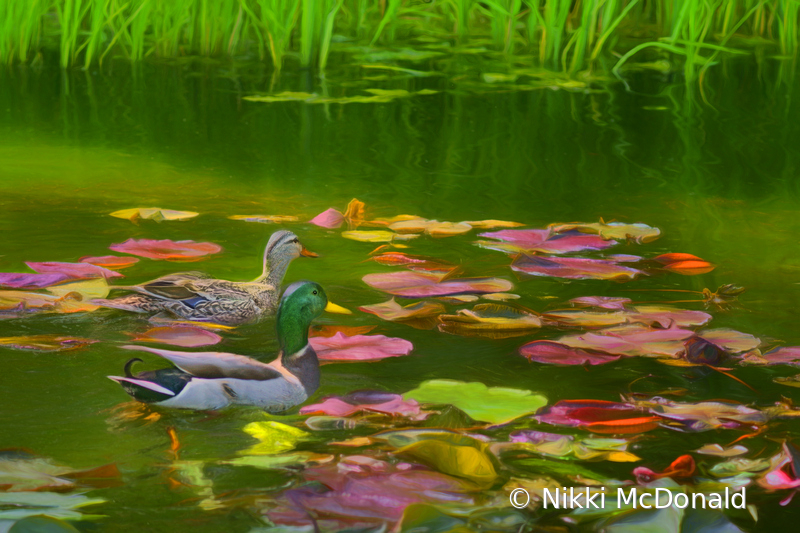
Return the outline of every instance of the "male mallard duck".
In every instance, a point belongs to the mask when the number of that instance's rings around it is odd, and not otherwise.
[[[318,255],[305,249],[293,232],[282,230],[272,234],[264,252],[262,275],[251,282],[234,282],[212,278],[200,272],[192,272],[171,274],[140,285],[120,288],[136,291],[138,293],[110,300],[92,300],[98,305],[140,313],[156,313],[165,311],[180,318],[198,321],[208,321],[232,325],[239,324],[274,313],[279,299],[281,282],[291,261],[300,256],[314,257]]]
[[[324,289],[316,283],[306,281],[294,283],[287,288],[280,302],[277,317],[277,337],[280,348],[279,357],[269,365],[245,356],[218,352],[186,352],[163,350],[140,346],[124,346],[124,348],[152,352],[170,361],[178,367],[142,372],[135,376],[130,373],[130,367],[138,358],[131,359],[125,366],[126,377],[108,376],[119,384],[137,401],[175,408],[206,410],[217,410],[232,404],[253,405],[270,412],[284,411],[305,401],[319,386],[320,375],[317,355],[308,342],[308,333],[311,322],[324,311],[350,313],[345,309],[328,301]]]

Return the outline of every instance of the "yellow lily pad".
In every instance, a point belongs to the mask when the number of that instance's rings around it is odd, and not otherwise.
[[[258,440],[259,443],[241,452],[240,455],[272,455],[288,451],[294,449],[297,443],[309,436],[309,433],[294,427],[273,421],[266,421],[262,422],[253,422],[246,425],[243,430]]]

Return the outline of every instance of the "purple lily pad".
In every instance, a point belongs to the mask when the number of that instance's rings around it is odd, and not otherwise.
[[[544,276],[573,279],[629,280],[641,275],[647,275],[643,271],[629,267],[623,266],[614,261],[598,259],[571,257],[535,256],[520,255],[510,264],[513,270],[536,276]]]
[[[520,354],[532,361],[547,364],[574,365],[599,365],[615,361],[619,359],[622,355],[613,355],[599,351],[593,350],[587,350],[566,346],[557,342],[542,340],[528,343],[519,348]]]
[[[0,287],[4,288],[21,289],[38,289],[48,287],[72,278],[66,273],[52,273],[41,274],[19,273],[0,273]]]
[[[590,250],[603,250],[619,243],[613,240],[606,240],[599,236],[572,231],[561,233],[553,233],[549,230],[526,229],[524,230],[505,230],[483,233],[480,236],[498,240],[511,244],[521,249],[533,252],[559,254]]]
[[[48,262],[26,262],[27,266],[36,272],[42,274],[62,274],[67,276],[72,279],[86,279],[103,277],[107,279],[121,277],[125,277],[121,274],[109,269],[88,263]]]
[[[394,416],[398,415],[415,419],[424,419],[428,414],[422,412],[418,403],[415,399],[404,400],[401,395],[377,391],[357,391],[342,397],[333,396],[324,398],[322,402],[301,407],[300,414],[319,414],[342,417],[361,412],[376,412]]]

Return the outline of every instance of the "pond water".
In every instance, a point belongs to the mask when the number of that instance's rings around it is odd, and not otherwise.
[[[710,311],[713,325],[756,335],[765,347],[799,345],[800,263],[796,239],[800,231],[800,113],[797,89],[774,82],[758,66],[740,62],[718,69],[705,96],[666,74],[630,73],[631,91],[618,82],[593,83],[590,91],[533,87],[529,90],[441,77],[395,77],[375,80],[343,68],[322,81],[308,72],[286,73],[278,80],[257,69],[213,64],[148,65],[134,70],[122,63],[100,72],[21,68],[0,71],[0,272],[26,272],[25,261],[65,261],[112,253],[107,246],[133,238],[207,241],[221,245],[224,251],[192,264],[142,259],[111,283],[137,284],[174,271],[201,270],[221,279],[248,280],[259,275],[261,255],[270,233],[285,226],[321,257],[293,261],[285,281],[308,279],[322,283],[333,301],[352,310],[389,299],[362,281],[364,274],[397,270],[366,260],[379,244],[358,242],[305,222],[331,206],[342,210],[353,197],[365,202],[368,218],[409,214],[446,221],[500,219],[540,229],[554,222],[638,221],[661,229],[661,238],[648,244],[620,243],[613,252],[651,257],[668,252],[692,253],[718,266],[711,272],[690,277],[668,272],[624,282],[519,276],[509,268],[510,256],[473,245],[478,231],[440,239],[423,236],[407,243],[406,252],[434,257],[462,265],[462,276],[495,276],[513,281],[516,303],[541,313],[580,296],[620,296],[648,302],[700,299],[697,295],[661,291],[714,289],[726,283],[747,288],[736,309]],[[255,442],[242,427],[265,416],[253,409],[233,409],[217,414],[135,410],[122,390],[105,376],[119,374],[130,353],[119,347],[149,327],[145,318],[103,308],[90,313],[28,315],[0,320],[0,337],[61,334],[100,341],[76,351],[44,352],[1,348],[0,448],[20,448],[78,470],[115,462],[122,483],[86,493],[108,501],[83,510],[103,518],[73,522],[81,531],[245,531],[265,525],[262,515],[285,489],[305,483],[300,467],[267,470],[227,464]],[[678,402],[727,399],[759,407],[798,397],[796,389],[775,383],[772,378],[795,375],[790,366],[723,366],[752,389],[720,372],[669,365],[640,356],[597,366],[559,366],[528,362],[517,349],[530,340],[562,337],[566,331],[550,327],[507,339],[464,337],[413,328],[357,311],[352,316],[324,315],[317,323],[376,327],[371,333],[403,338],[415,344],[412,355],[367,363],[324,364],[321,388],[310,402],[364,388],[405,393],[427,380],[441,378],[535,391],[552,403],[566,399],[620,400],[620,394],[686,389]],[[692,434],[660,428],[642,434],[630,447],[641,463],[578,462],[610,478],[632,479],[631,469],[642,464],[661,472],[676,458],[709,443],[729,444],[752,430],[720,429]],[[797,502],[780,506],[788,491],[769,492],[753,487],[748,499],[758,507],[758,523],[744,510],[727,514],[741,529],[754,531],[783,529],[800,519]],[[244,96],[291,91],[342,96],[369,88],[433,92],[376,103],[253,102]],[[252,355],[275,353],[274,322],[268,320],[225,332],[217,350]],[[370,448],[345,448],[328,443],[371,433],[364,430],[311,431],[296,410],[270,418],[313,433],[298,449],[321,454],[369,454]],[[797,420],[773,420],[763,434],[742,440],[752,458],[770,458],[780,451],[780,440],[800,437]],[[135,207],[160,207],[201,213],[188,221],[130,221],[108,216],[113,211]],[[230,220],[229,215],[296,215],[302,222],[279,225]],[[588,431],[538,424],[528,418],[517,426],[587,437]],[[474,496],[505,501],[501,481]],[[179,459],[170,449],[169,427],[180,440]],[[483,433],[507,441],[508,428]],[[674,304],[687,309],[703,309],[702,302]],[[696,460],[711,466],[717,459],[694,454]],[[156,368],[160,361],[152,355],[143,367]],[[549,524],[574,528],[551,516]],[[447,304],[448,312],[473,306]]]

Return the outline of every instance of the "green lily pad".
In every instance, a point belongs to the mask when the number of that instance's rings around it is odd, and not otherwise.
[[[543,396],[525,390],[497,387],[490,388],[482,383],[476,382],[467,383],[453,380],[430,380],[423,383],[417,388],[405,394],[404,399],[414,399],[421,403],[442,404],[451,404],[463,411],[473,419],[498,424],[508,422],[526,414],[535,412],[547,403],[547,399]]]

